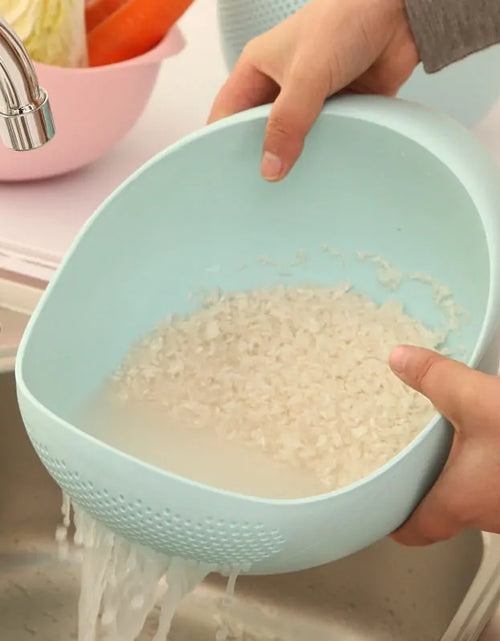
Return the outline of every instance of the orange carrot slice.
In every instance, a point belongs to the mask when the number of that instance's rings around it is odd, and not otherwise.
[[[147,52],[157,44],[177,21],[191,4],[193,0],[129,0],[91,30],[87,37],[90,67],[116,63],[135,57]]]
[[[87,34],[88,33],[93,30],[96,26],[107,18],[129,0],[91,0],[85,4],[85,17]]]

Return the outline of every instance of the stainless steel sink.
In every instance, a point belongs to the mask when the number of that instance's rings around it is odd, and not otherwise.
[[[351,557],[330,565],[293,575],[240,579],[231,619],[246,630],[245,635],[229,638],[248,641],[390,641],[470,641],[477,638],[498,601],[500,582],[499,564],[500,550],[499,538],[468,530],[452,541],[425,549],[405,549],[387,540]],[[77,564],[57,560],[54,533],[60,518],[61,494],[39,462],[28,441],[17,408],[13,374],[0,374],[0,641],[68,641],[76,638],[76,614],[79,584]],[[185,601],[176,618],[171,641],[215,641],[216,615],[225,584],[217,576],[211,578]],[[141,641],[151,638],[146,630]]]

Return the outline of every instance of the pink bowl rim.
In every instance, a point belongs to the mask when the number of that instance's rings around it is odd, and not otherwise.
[[[121,62],[111,64],[92,67],[66,67],[36,62],[34,64],[36,70],[45,71],[59,72],[63,74],[94,74],[109,70],[116,70],[128,67],[158,64],[167,58],[175,56],[183,50],[186,44],[186,41],[182,32],[175,24],[165,35],[161,41],[153,48],[141,55]]]

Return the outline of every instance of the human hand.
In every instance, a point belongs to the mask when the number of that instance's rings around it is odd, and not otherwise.
[[[313,0],[279,25],[253,40],[246,46],[232,73],[216,98],[209,118],[211,122],[258,105],[275,102],[267,126],[262,161],[261,172],[264,178],[273,181],[282,179],[290,170],[302,151],[305,138],[320,112],[326,98],[340,91],[365,94],[395,95],[419,62],[416,46],[408,23],[403,0]]]
[[[455,431],[452,447],[447,463],[437,481],[405,524],[392,535],[395,540],[406,545],[420,546],[451,538],[465,528],[471,527],[490,532],[500,533],[500,378],[472,370],[463,364],[443,357],[426,349],[402,346],[395,349],[391,355],[390,365],[401,380],[429,398],[439,412],[452,423]]]

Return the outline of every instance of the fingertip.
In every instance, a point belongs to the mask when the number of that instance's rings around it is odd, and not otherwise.
[[[276,106],[272,111],[267,124],[261,164],[261,175],[268,181],[275,182],[285,178],[294,166],[301,154],[304,146],[304,138],[299,135],[294,131],[293,122],[286,119],[276,119]]]
[[[211,113],[208,119],[206,124],[209,125],[219,121],[230,117],[234,115],[237,112],[227,111],[218,111]]]
[[[427,359],[430,357],[439,358],[438,354],[426,348],[407,344],[401,344],[394,348],[391,353],[389,359],[389,363],[393,372],[399,375],[407,373],[411,368],[413,366],[422,359]]]
[[[218,112],[217,103],[217,96],[214,102],[215,103],[213,103],[206,122],[207,125],[212,123],[220,119],[220,116]]]
[[[280,156],[269,151],[265,150],[263,153],[261,165],[261,174],[264,179],[273,182],[278,181],[284,177],[284,163]]]
[[[409,360],[411,357],[411,347],[406,345],[399,345],[393,349],[390,355],[389,360],[389,364],[392,370],[397,376],[401,377],[406,371]]]
[[[443,497],[443,482],[442,475],[435,485],[407,520],[389,535],[392,540],[407,547],[422,547],[449,540],[458,534],[463,528],[462,520],[456,518],[450,508],[450,500],[446,500],[447,492]]]
[[[407,547],[425,547],[434,544],[436,541],[421,535],[405,527],[402,527],[390,534],[389,538],[400,545]]]
[[[211,112],[206,122],[207,126],[214,123],[228,116],[226,115],[228,114],[222,114],[215,111]]]

